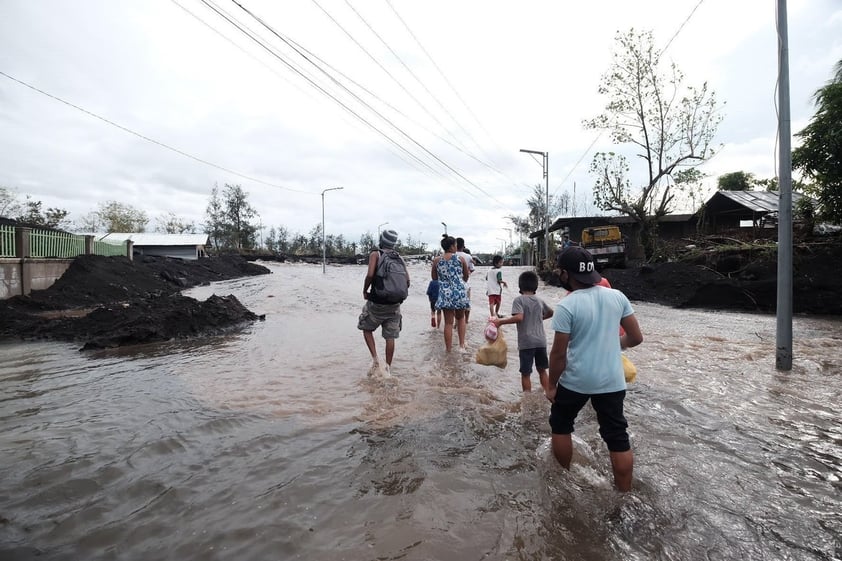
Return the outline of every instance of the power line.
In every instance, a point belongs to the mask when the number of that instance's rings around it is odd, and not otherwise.
[[[683,29],[703,2],[705,0],[699,0],[698,2],[673,35],[662,50],[662,53],[667,51],[670,46],[674,40],[679,34]]]
[[[354,6],[348,0],[344,0],[348,6],[366,26],[372,33],[395,58],[403,67],[439,106],[444,112],[463,132],[473,142],[475,146],[479,146],[477,142],[467,130],[452,114],[427,86],[404,61],[392,47],[382,37]]]
[[[433,172],[437,173],[435,169],[412,153],[377,127],[329,92],[301,70],[252,34],[229,15],[208,0],[202,0],[203,3],[269,53],[280,61],[291,70],[303,78],[321,93],[331,99],[364,124],[382,136],[390,143],[413,159]],[[239,6],[248,13],[248,10],[234,1]]]
[[[574,166],[570,171],[554,190],[553,195],[555,195],[564,183],[575,170],[590,150],[601,137],[604,131],[600,131],[597,136],[579,158]],[[705,0],[699,0],[689,14],[681,24],[662,50],[663,54],[669,48],[672,43],[692,17],[703,2]]]
[[[108,119],[54,95],[16,78],[0,70],[1,75],[30,89],[59,102],[64,104],[115,127],[144,140],[206,165],[218,169],[247,180],[282,189],[293,192],[312,194],[311,192],[293,189],[285,186],[264,181],[241,173],[225,167],[192,155],[184,151],[144,135]]]
[[[479,118],[473,112],[468,104],[442,70],[405,21],[394,7],[391,0],[385,0],[387,4],[412,38],[434,67],[442,78],[462,104],[468,111],[475,121],[491,140],[496,144],[490,133],[486,130]]]
[[[331,77],[333,81],[342,87],[372,111],[383,119],[414,144],[440,164],[464,181],[498,204],[503,208],[507,208],[502,203],[450,165],[380,114],[337,81]],[[315,87],[346,109],[348,107],[323,88],[294,68],[285,60],[263,44],[251,37],[255,41],[289,67],[306,79]],[[283,42],[295,49],[286,39],[271,26],[236,0],[231,0],[234,3]],[[356,113],[349,109],[354,115],[386,137],[389,141],[396,144],[394,140],[387,136]],[[301,52],[296,49],[297,53],[321,71],[330,77],[326,72]],[[409,153],[404,147],[397,145],[403,150]],[[208,5],[208,0],[201,0]],[[236,22],[230,22],[236,26]]]

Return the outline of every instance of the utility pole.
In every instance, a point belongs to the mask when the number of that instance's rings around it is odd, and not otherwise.
[[[544,232],[544,259],[548,261],[549,259],[549,240],[548,236],[549,220],[549,199],[548,176],[548,152],[537,151],[533,150],[521,149],[520,152],[541,155],[543,160],[543,177],[545,181],[545,201]]]
[[[782,371],[790,371],[792,367],[792,252],[792,191],[790,99],[788,53],[787,0],[777,0],[778,56],[779,69],[778,73],[779,153],[778,249],[777,270],[777,297],[776,316],[777,320],[776,343],[776,369]]]

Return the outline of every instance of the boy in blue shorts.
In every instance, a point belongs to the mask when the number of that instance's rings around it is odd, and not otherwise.
[[[525,393],[531,391],[531,374],[533,362],[538,372],[541,387],[546,393],[548,381],[548,365],[547,344],[543,321],[553,316],[553,310],[542,300],[536,296],[539,280],[537,274],[532,271],[525,271],[519,276],[518,283],[520,295],[513,300],[511,317],[505,318],[493,317],[489,320],[498,327],[505,324],[517,324],[519,357],[522,389]]]
[[[633,460],[623,409],[626,386],[620,350],[638,345],[644,340],[630,303],[622,292],[598,285],[602,277],[597,273],[592,255],[584,248],[573,246],[562,251],[557,260],[558,273],[562,286],[570,292],[557,306],[552,323],[555,334],[549,358],[549,385],[545,395],[552,403],[550,419],[552,451],[558,462],[568,470],[572,457],[572,436],[575,418],[589,400],[597,415],[600,435],[609,449],[615,486],[621,491],[630,491],[632,482]],[[617,323],[623,327],[625,334],[618,336]]]
[[[439,290],[439,281],[435,279],[429,282],[426,292],[429,300],[431,313],[431,326],[434,328],[442,326],[442,318],[443,314],[442,310],[436,309],[435,305],[438,298]]]

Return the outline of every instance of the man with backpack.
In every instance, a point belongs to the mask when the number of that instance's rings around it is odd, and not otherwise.
[[[395,348],[395,341],[399,336],[402,325],[400,305],[407,297],[410,280],[406,265],[401,257],[394,249],[398,239],[398,233],[390,229],[382,232],[379,241],[379,250],[374,250],[370,253],[367,272],[364,282],[363,295],[366,302],[359,317],[358,329],[362,330],[365,342],[373,360],[372,367],[369,374],[374,374],[380,367],[373,332],[379,327],[386,342],[385,358],[386,364],[383,374],[389,376]]]

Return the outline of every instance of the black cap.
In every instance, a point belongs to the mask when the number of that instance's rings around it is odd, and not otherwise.
[[[560,269],[565,270],[576,280],[581,283],[592,285],[599,283],[602,277],[596,270],[595,262],[591,254],[586,249],[576,246],[572,246],[563,250],[557,259],[557,265]]]

